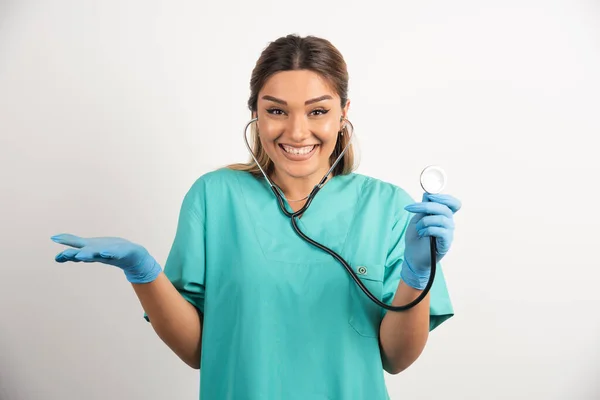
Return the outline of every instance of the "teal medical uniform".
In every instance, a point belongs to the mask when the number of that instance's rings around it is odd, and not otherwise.
[[[183,200],[175,239],[163,271],[183,296],[204,313],[200,375],[200,398],[204,400],[284,399],[289,400],[388,400],[378,340],[379,327],[386,310],[375,305],[352,280],[347,271],[330,255],[304,241],[294,232],[289,218],[282,213],[275,197],[264,178],[257,178],[246,172],[221,169],[205,174],[195,181]],[[335,251],[347,260],[359,276],[372,293],[390,304],[399,283],[404,247],[404,234],[412,215],[403,208],[414,201],[405,191],[391,184],[363,175],[354,173],[334,177],[323,187],[299,222],[299,228],[310,237]],[[454,314],[441,269],[439,268],[431,292],[431,330]]]

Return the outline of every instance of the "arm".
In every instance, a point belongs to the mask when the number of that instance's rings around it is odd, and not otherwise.
[[[111,265],[122,269],[127,279],[131,284],[154,330],[163,341],[180,359],[193,368],[200,369],[200,363],[204,291],[204,262],[205,258],[204,239],[204,224],[196,209],[202,206],[202,188],[199,183],[193,191],[188,192],[181,208],[176,236],[163,272],[162,268],[144,247],[123,238],[113,237],[96,237],[86,238],[66,233],[53,236],[52,241],[71,247],[54,256],[58,263],[72,262],[101,263]]]
[[[426,286],[430,275],[431,261],[430,242],[435,239],[436,247],[436,263],[440,261],[449,250],[453,237],[454,223],[452,215],[461,208],[461,202],[449,195],[432,195],[424,193],[422,203],[413,203],[403,208],[416,215],[410,219],[404,235],[405,244],[401,274],[401,278],[392,302],[393,305],[404,305],[414,300]],[[387,312],[380,326],[380,345],[384,369],[389,373],[396,374],[408,368],[421,354],[427,342],[430,329],[431,291],[421,302],[411,309],[401,312]]]
[[[181,360],[194,369],[200,369],[201,342],[202,338],[202,314],[192,304],[185,300],[168,279],[164,273],[160,273],[156,279],[150,283],[132,284],[133,288],[155,331],[161,339]]]
[[[428,294],[420,303],[407,311],[397,312],[388,311],[382,321],[380,328],[380,345],[384,369],[391,374],[398,374],[410,366],[421,354],[427,341],[429,332],[429,311],[430,295]],[[406,304],[418,297],[421,291],[413,288],[401,281],[391,304],[399,306]]]

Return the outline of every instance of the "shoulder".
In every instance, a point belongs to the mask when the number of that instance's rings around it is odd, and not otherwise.
[[[202,192],[208,190],[214,190],[230,188],[234,188],[244,184],[249,184],[258,182],[258,178],[247,172],[235,170],[224,167],[210,171],[199,176],[193,183],[189,191],[192,192]]]
[[[202,175],[195,182],[214,186],[223,185],[227,185],[237,183],[241,179],[257,179],[253,176],[247,172],[235,170],[229,168],[223,167],[208,172]]]
[[[194,208],[200,212],[205,208],[208,203],[217,204],[225,202],[232,197],[235,197],[241,190],[250,186],[259,184],[259,180],[251,174],[247,172],[234,170],[227,168],[219,168],[205,173],[196,178],[192,183],[184,197],[184,205]]]

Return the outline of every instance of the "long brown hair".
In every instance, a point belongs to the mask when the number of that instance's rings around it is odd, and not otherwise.
[[[278,72],[293,70],[309,70],[319,74],[331,85],[340,97],[342,110],[346,105],[348,98],[348,76],[347,67],[342,55],[328,40],[313,36],[302,37],[295,35],[287,35],[272,42],[263,50],[252,72],[250,84],[251,94],[247,103],[252,116],[257,110],[258,93],[265,83],[272,75]],[[250,142],[257,159],[261,166],[269,176],[273,173],[274,167],[273,163],[263,148],[256,129],[256,124],[252,124]],[[352,143],[332,172],[332,176],[350,173],[356,168],[353,145]],[[347,124],[343,129],[343,135],[338,135],[338,139],[330,159],[331,166],[344,149],[350,139]],[[252,158],[246,163],[231,164],[226,168],[249,172],[257,176],[262,176],[260,170]]]

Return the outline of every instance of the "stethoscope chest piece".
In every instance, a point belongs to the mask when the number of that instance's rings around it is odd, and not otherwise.
[[[426,167],[422,172],[420,176],[420,182],[421,186],[425,192],[432,194],[437,194],[442,192],[446,185],[447,179],[446,173],[444,171],[441,167],[433,165]]]

